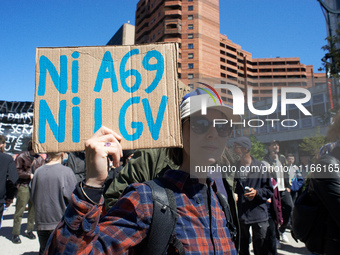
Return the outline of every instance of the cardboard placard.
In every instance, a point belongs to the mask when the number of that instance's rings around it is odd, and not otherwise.
[[[123,149],[154,148],[167,147],[181,147],[182,143],[177,78],[177,64],[178,46],[174,43],[161,43],[156,44],[129,46],[74,47],[62,48],[37,48],[36,55],[36,85],[34,111],[33,147],[36,152],[84,151],[84,142],[89,138],[102,126],[109,127],[123,137],[122,144]]]

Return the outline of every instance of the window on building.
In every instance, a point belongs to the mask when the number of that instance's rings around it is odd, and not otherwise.
[[[188,39],[192,39],[193,38],[193,34],[188,34]]]
[[[193,59],[194,58],[194,54],[193,53],[189,53],[188,55],[188,59]]]
[[[178,63],[178,68],[181,68],[181,63]]]
[[[189,63],[188,65],[188,69],[193,69],[194,68],[194,64],[193,63]]]
[[[193,6],[191,5],[192,6],[188,6],[188,11],[193,11]]]
[[[222,96],[222,98],[221,96],[222,101],[227,101],[227,98]]]
[[[188,20],[193,20],[193,15],[188,15]]]
[[[188,45],[188,49],[193,49],[194,47],[195,46],[191,43],[189,44]]]
[[[188,2],[192,2],[194,0],[188,0]]]
[[[178,73],[178,78],[181,79],[181,73]]]
[[[227,94],[225,93],[227,93],[226,89],[221,89],[221,93]]]
[[[190,73],[188,75],[188,79],[193,79],[194,78],[194,74]]]
[[[189,24],[188,27],[189,30],[192,30],[193,28],[193,24]]]

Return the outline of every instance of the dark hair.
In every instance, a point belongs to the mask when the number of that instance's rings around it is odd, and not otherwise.
[[[288,157],[294,157],[295,159],[295,155],[291,153],[289,153],[286,155],[286,159]]]
[[[45,161],[47,163],[48,163],[52,160],[56,158],[57,158],[61,157],[62,153],[63,152],[49,152],[48,154],[47,152],[47,157]]]
[[[1,135],[0,136],[0,144],[4,144],[6,141],[6,140],[5,136]]]

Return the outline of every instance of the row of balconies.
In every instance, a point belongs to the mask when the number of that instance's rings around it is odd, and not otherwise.
[[[164,7],[162,10],[161,6],[163,3],[163,1],[161,1],[155,6],[150,9],[149,5],[139,9],[137,9],[136,16],[136,26],[137,26],[145,20],[151,16],[158,11],[164,10],[164,14],[165,16],[172,15],[182,15],[181,5],[181,1],[177,0],[178,1],[169,1],[165,0]]]

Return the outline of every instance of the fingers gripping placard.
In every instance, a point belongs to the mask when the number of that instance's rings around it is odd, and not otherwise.
[[[102,126],[106,126],[112,129],[122,136],[122,149],[169,147],[181,146],[178,88],[177,83],[177,45],[173,43],[163,43],[138,46],[114,46],[92,47],[58,48],[37,48],[36,57],[36,84],[34,118],[34,148],[36,152],[79,151],[84,150],[84,141],[90,137]]]

